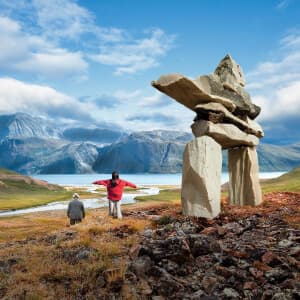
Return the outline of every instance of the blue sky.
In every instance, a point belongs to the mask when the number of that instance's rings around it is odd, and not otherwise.
[[[266,133],[265,142],[288,143],[300,141],[300,60],[300,0],[264,0],[232,1],[218,0],[163,1],[113,0],[108,1],[40,0],[14,1],[0,0],[0,115],[20,111],[38,115],[72,126],[114,126],[129,131],[164,129],[188,131],[195,114],[152,88],[150,83],[161,75],[169,73],[180,73],[192,78],[212,72],[220,60],[228,53],[242,66],[247,80],[246,89],[250,92],[253,102],[262,106],[262,112],[258,119]]]

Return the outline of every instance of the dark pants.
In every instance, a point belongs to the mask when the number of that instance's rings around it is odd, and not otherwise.
[[[79,223],[83,220],[81,219],[70,219],[70,225],[75,225],[73,224]]]

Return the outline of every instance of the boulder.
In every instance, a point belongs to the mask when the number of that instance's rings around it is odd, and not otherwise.
[[[228,53],[220,62],[216,69],[215,68],[214,74],[218,75],[223,86],[228,89],[237,92],[235,93],[239,93],[239,89],[240,87],[244,87],[246,82],[242,69],[232,58]]]
[[[251,134],[248,134],[242,131],[235,126],[231,124],[227,124],[221,123],[215,124],[212,122],[204,120],[200,120],[193,123],[191,127],[193,133],[196,137],[200,137],[206,135],[211,137],[222,146],[223,149],[231,148],[243,145],[246,146],[255,146],[259,144],[259,139],[255,136]]]
[[[249,205],[254,206],[259,205],[262,201],[262,195],[261,188],[259,182],[259,171],[256,147],[241,147],[229,149],[228,154],[229,187],[229,203],[235,205]]]
[[[153,264],[149,256],[145,255],[138,257],[131,263],[131,268],[138,277],[139,278],[144,278],[148,273]]]
[[[208,119],[207,115],[212,112],[219,114],[222,114],[222,116],[224,123],[229,123],[235,125],[240,129],[245,132],[249,134],[252,134],[260,138],[264,136],[263,130],[262,129],[258,123],[254,121],[247,117],[247,116],[242,119],[234,115],[223,105],[219,103],[203,103],[205,104],[200,104],[196,105],[194,109],[197,113],[197,120],[204,119]]]
[[[184,215],[208,218],[214,218],[220,213],[220,195],[222,159],[221,147],[213,138],[206,136],[196,138],[196,139],[187,144],[183,157],[182,188],[181,197],[183,212]]]
[[[264,136],[264,132],[261,126],[254,120],[253,120],[246,116],[245,118],[246,124],[247,122],[250,128],[258,133],[257,135],[258,137],[262,137]]]

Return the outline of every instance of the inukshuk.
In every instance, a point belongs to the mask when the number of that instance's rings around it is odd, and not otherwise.
[[[263,130],[258,123],[254,121],[260,112],[260,108],[251,102],[250,96],[244,88],[245,84],[245,78],[239,65],[228,54],[226,56],[219,64],[213,74],[201,76],[193,80],[179,74],[170,74],[161,76],[159,80],[151,82],[153,86],[195,112],[197,115],[191,127],[195,139],[187,144],[183,155],[182,188],[181,196],[183,212],[185,215],[212,218],[218,215],[220,210],[222,159],[222,149],[228,149],[229,193],[229,203],[237,205],[259,205],[262,200],[261,190],[259,182],[258,163],[256,148],[263,134]]]

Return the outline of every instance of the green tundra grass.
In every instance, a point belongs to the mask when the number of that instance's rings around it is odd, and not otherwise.
[[[55,201],[60,201],[70,199],[72,196],[72,192],[59,187],[54,190],[50,190],[45,187],[33,184],[28,184],[24,182],[20,181],[4,180],[0,180],[4,185],[0,187],[0,210],[8,210],[15,209],[26,208],[39,205],[43,205]]]
[[[300,192],[300,167],[297,167],[291,171],[277,178],[271,179],[266,180],[261,183],[263,192]]]
[[[46,204],[50,202],[70,199],[72,195],[72,191],[68,191],[61,187],[57,185],[49,185],[46,183],[37,182],[31,179],[27,176],[23,176],[15,172],[2,168],[0,168],[0,210],[9,210],[26,208]]]

